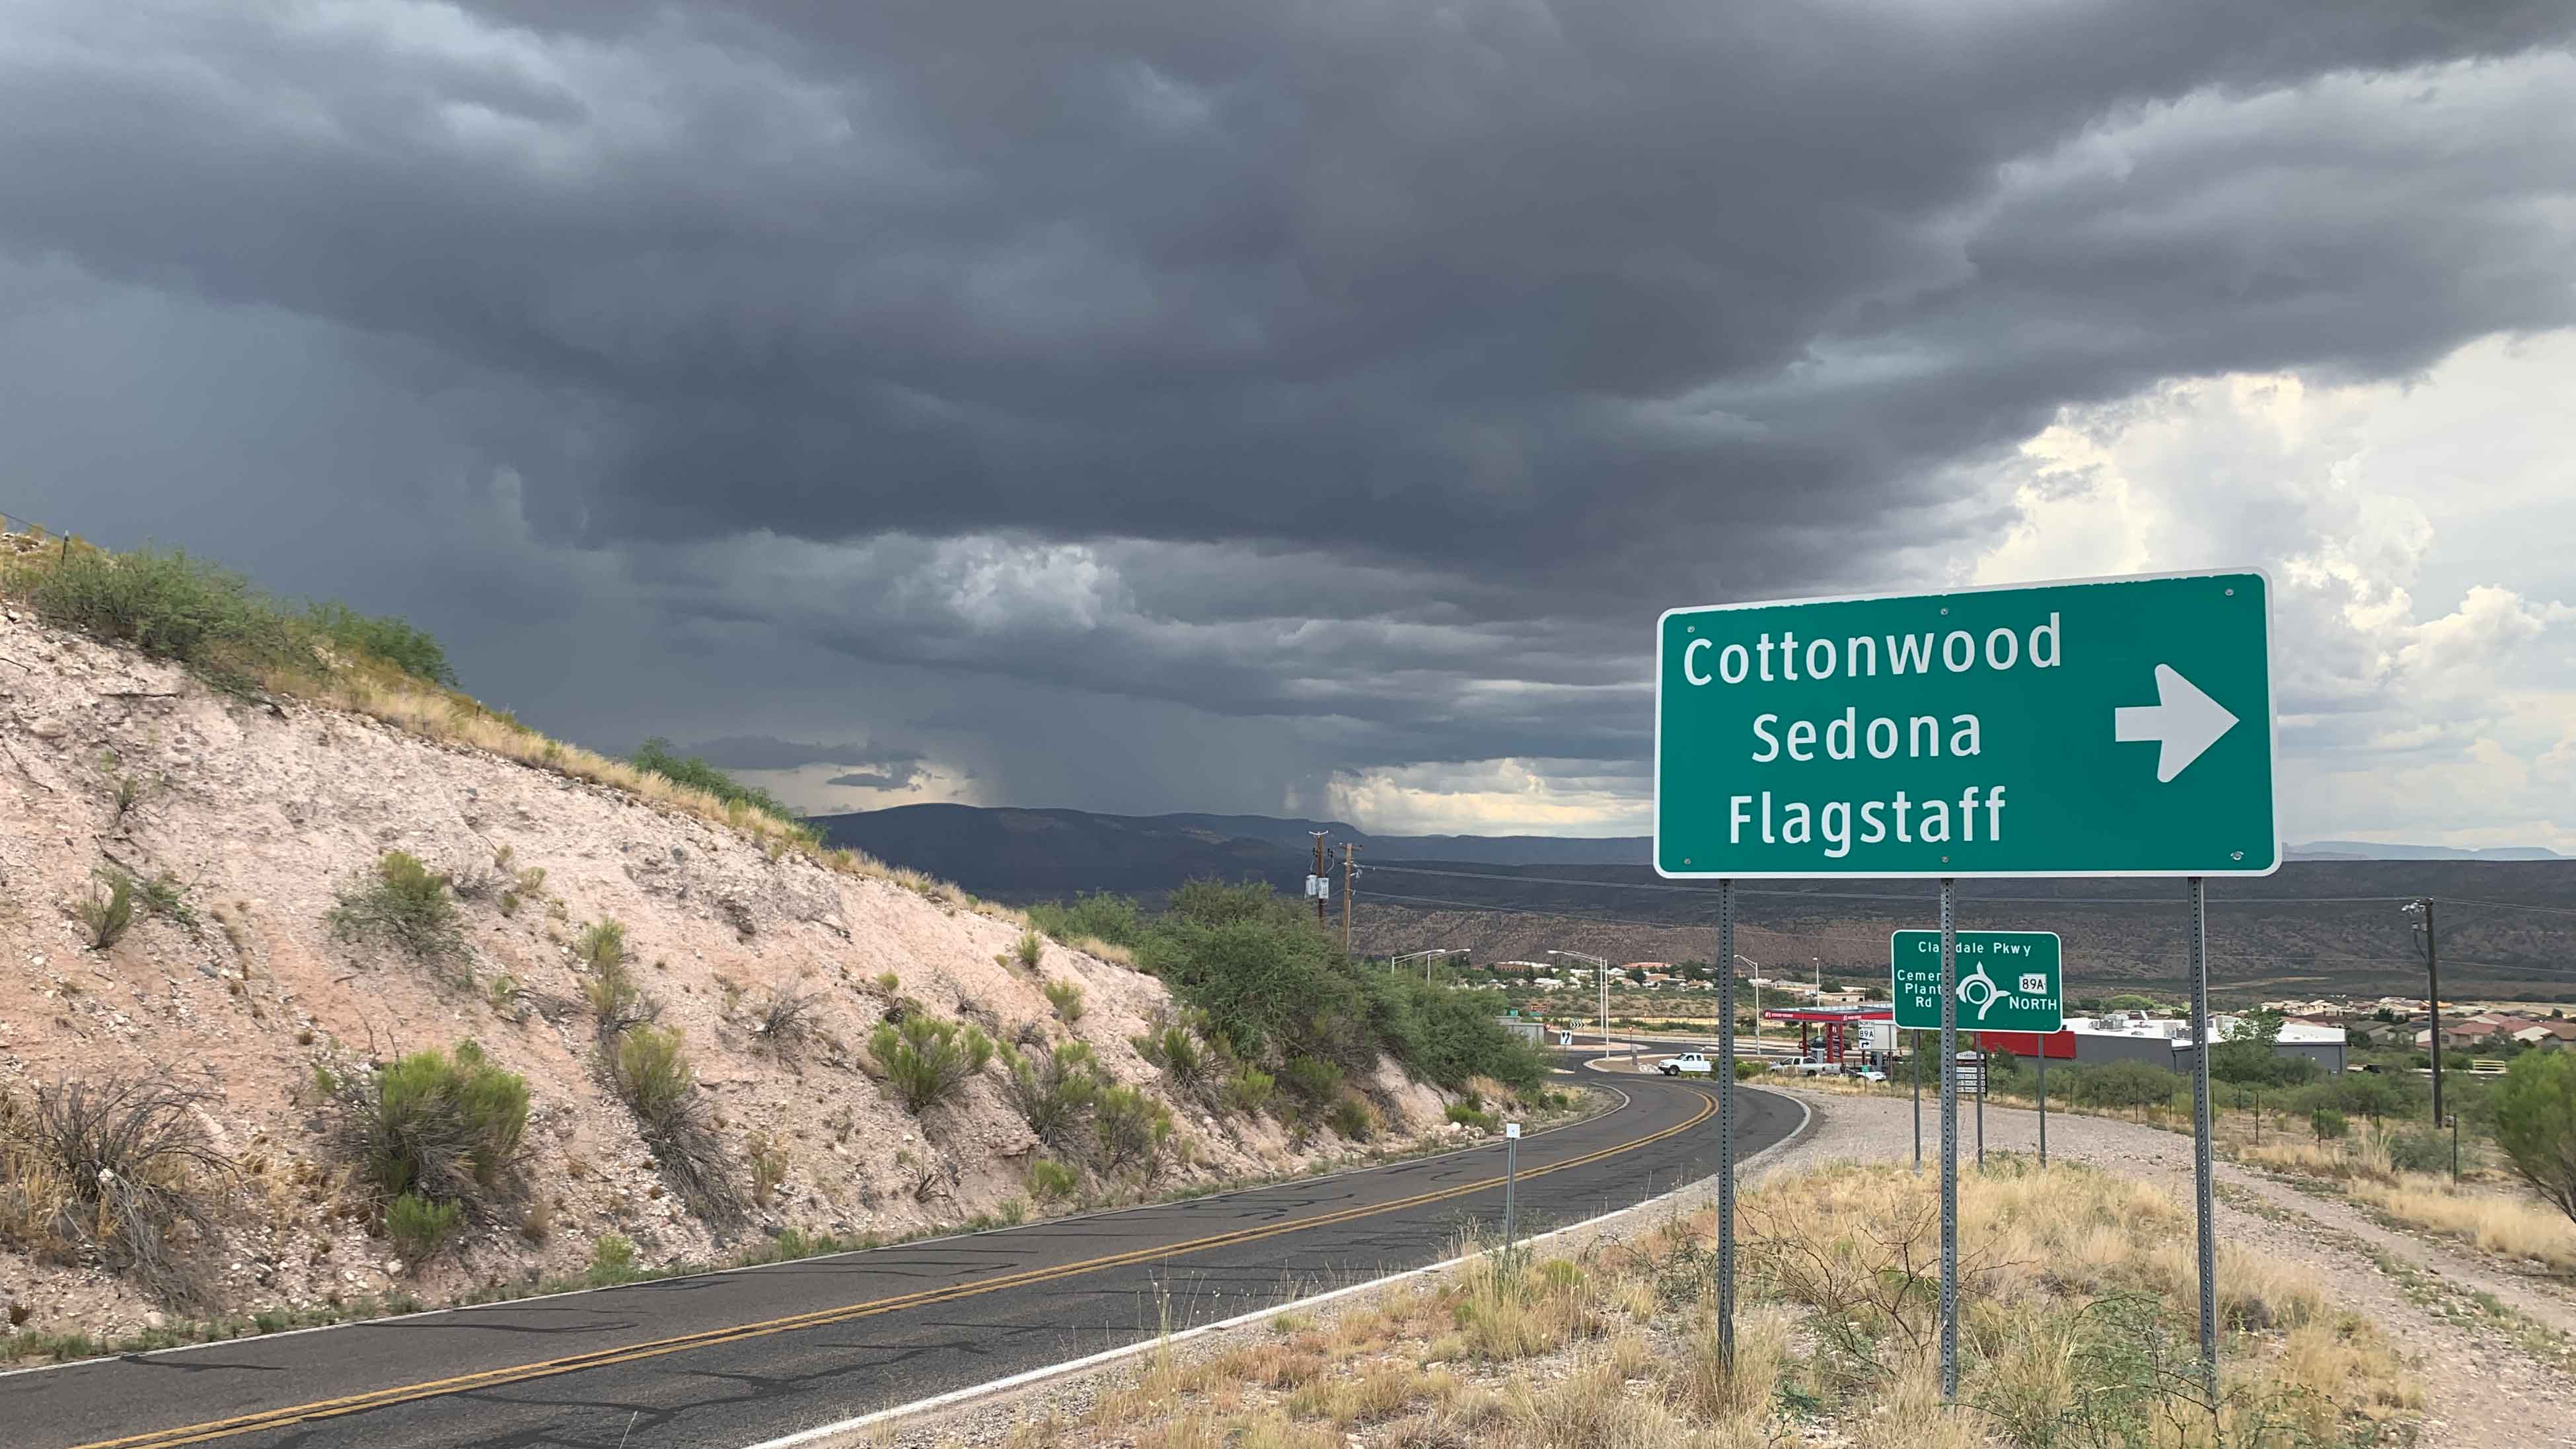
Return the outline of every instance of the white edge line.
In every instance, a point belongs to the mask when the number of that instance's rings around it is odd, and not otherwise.
[[[1055,1378],[1066,1377],[1183,1342],[1307,1310],[1357,1294],[1448,1271],[1469,1260],[1463,1255],[1453,1258],[1137,1342],[980,1384],[748,1445],[743,1449],[795,1449],[835,1436],[1001,1394]],[[1653,1208],[1702,1188],[1715,1173],[1638,1203],[1521,1240],[1532,1245],[1575,1231],[1593,1228]],[[1801,1122],[1788,1135],[1738,1160],[1737,1167],[1798,1140],[1812,1122],[1812,1107],[1798,1096],[1775,1093],[1800,1108]]]
[[[401,1323],[590,1295],[648,1289],[699,1279],[804,1267],[833,1260],[933,1246],[992,1235],[1026,1232],[1090,1219],[1182,1207],[1285,1187],[1310,1185],[1435,1162],[1501,1146],[1501,1138],[1385,1162],[1343,1167],[1319,1175],[1282,1178],[1154,1202],[1098,1208],[1007,1225],[899,1241],[774,1262],[713,1267],[663,1277],[466,1304],[453,1304],[264,1333],[250,1333],[137,1352],[113,1352],[64,1361],[0,1369],[0,1380],[116,1361],[136,1361],[393,1323]],[[1619,1087],[1603,1085],[1621,1100],[1606,1110],[1539,1129],[1521,1139],[1529,1141],[1602,1119],[1628,1106],[1634,1100]]]

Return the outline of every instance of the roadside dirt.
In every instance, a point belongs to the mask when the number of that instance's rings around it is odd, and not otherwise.
[[[2330,1300],[2376,1321],[2413,1360],[2429,1395],[2424,1443],[2518,1449],[2563,1449],[2576,1439],[2576,1305],[2503,1266],[2372,1222],[2347,1204],[2314,1196],[2266,1174],[2221,1161],[2216,1166],[2218,1232],[2271,1258],[2307,1265]],[[1903,1161],[1913,1156],[1914,1118],[1910,1101],[1790,1089],[1817,1112],[1814,1134],[1759,1164],[1757,1176],[1835,1161]],[[2153,1128],[2098,1117],[2051,1114],[2048,1125],[2050,1160],[2083,1163],[2152,1183],[2186,1202],[2194,1189],[2191,1139]],[[1984,1138],[1989,1153],[2037,1151],[2038,1117],[2034,1111],[1988,1107]],[[1938,1170],[1938,1103],[1926,1100],[1923,1113],[1925,1171]],[[1964,1167],[1974,1170],[1973,1111],[1963,1108],[1960,1135]]]

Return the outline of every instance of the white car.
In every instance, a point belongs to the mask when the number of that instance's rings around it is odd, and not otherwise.
[[[1865,1067],[1852,1070],[1849,1074],[1860,1081],[1883,1084],[1889,1080],[1889,1075],[1882,1069]]]
[[[1658,1066],[1657,1071],[1668,1076],[1713,1074],[1715,1065],[1704,1053],[1692,1052],[1669,1058]]]

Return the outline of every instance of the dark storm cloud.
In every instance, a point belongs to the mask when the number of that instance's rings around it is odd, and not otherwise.
[[[880,790],[917,789],[926,772],[919,764],[901,763],[874,770],[856,771],[831,777],[824,782],[830,786],[856,787]]]
[[[510,532],[464,531],[429,614],[571,591],[544,551],[578,551],[578,590],[599,613],[670,620],[637,656],[711,667],[814,648],[868,664],[1008,676],[1234,718],[1292,718],[1319,754],[1363,764],[1523,756],[1626,763],[1640,751],[1644,622],[1660,606],[1930,577],[2012,518],[1970,475],[2070,403],[2117,397],[2176,373],[2288,366],[2399,374],[2484,331],[2567,322],[2563,97],[2502,95],[2494,69],[2445,64],[2564,43],[2572,13],[2561,3],[1711,5],[1125,3],[1067,9],[1015,0],[660,5],[354,5],[318,12],[58,2],[27,8],[0,53],[0,255],[222,310],[233,326],[357,368],[408,398],[402,455],[509,477]],[[322,365],[231,425],[187,411],[186,390],[96,400],[95,436],[167,433],[247,479],[338,380]],[[290,486],[332,500],[312,544],[380,549],[367,510],[408,487],[352,441],[317,450]],[[922,757],[820,745],[739,734],[699,748],[734,769],[829,763],[892,779]],[[1043,749],[1051,721],[981,710],[973,727]],[[2424,121],[2458,94],[2487,97],[2466,124]]]
[[[788,770],[819,763],[852,764],[880,761],[908,761],[921,759],[919,752],[881,748],[858,743],[812,744],[758,735],[728,736],[685,747],[680,753],[701,758],[719,767],[752,770]]]

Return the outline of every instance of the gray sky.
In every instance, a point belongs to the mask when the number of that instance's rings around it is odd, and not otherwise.
[[[1350,814],[1377,828],[1627,833],[1644,825],[1653,615],[1674,603],[2259,562],[2281,579],[2289,835],[2576,845],[2576,107],[2576,13],[2562,3],[1936,0],[1798,5],[921,0],[855,5],[6,0],[0,25],[0,509],[116,543],[185,544],[291,591],[408,615],[446,639],[470,689],[552,731],[612,750],[666,734],[820,808],[925,800]]]

